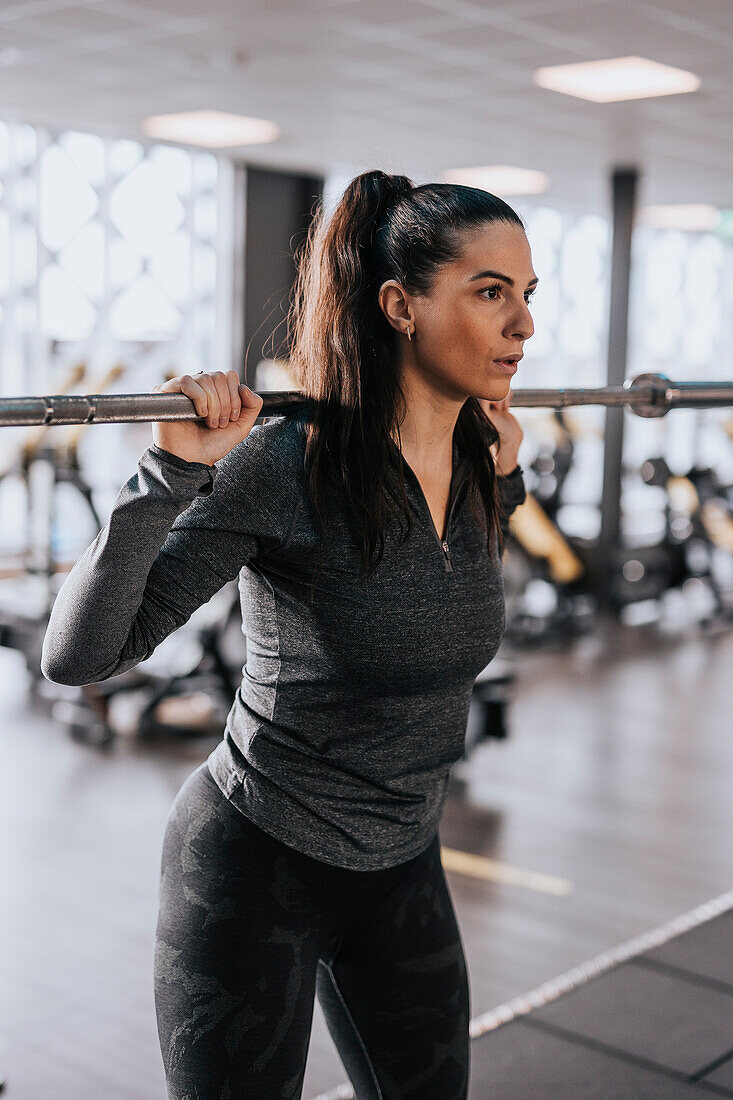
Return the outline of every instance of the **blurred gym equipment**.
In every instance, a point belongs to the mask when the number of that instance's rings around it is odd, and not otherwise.
[[[733,551],[733,500],[730,486],[722,485],[712,469],[692,466],[682,477],[674,475],[662,456],[645,460],[639,471],[644,483],[664,489],[666,496],[664,511],[665,524],[662,539],[654,545],[618,549],[616,553],[617,568],[613,570],[610,580],[615,605],[620,608],[630,603],[644,599],[660,600],[666,592],[696,581],[706,584],[713,598],[714,609],[700,620],[700,625],[709,626],[716,621],[729,621],[733,616],[733,608],[726,604],[714,567],[716,549]]]

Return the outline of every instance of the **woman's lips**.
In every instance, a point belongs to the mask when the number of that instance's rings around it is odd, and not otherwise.
[[[494,360],[494,362],[499,368],[507,373],[512,374],[516,373],[518,366],[517,362],[504,360]]]

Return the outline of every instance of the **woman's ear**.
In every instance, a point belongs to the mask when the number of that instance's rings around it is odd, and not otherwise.
[[[389,324],[398,332],[403,332],[405,323],[409,317],[409,306],[403,289],[396,279],[390,278],[380,288],[379,301],[380,307]]]

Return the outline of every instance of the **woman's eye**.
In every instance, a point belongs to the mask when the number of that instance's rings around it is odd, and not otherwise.
[[[502,284],[496,284],[484,289],[481,293],[487,294],[492,291],[499,291],[503,289]],[[531,302],[533,296],[536,291],[533,290],[525,292],[525,300],[527,303]],[[495,300],[493,297],[488,300]]]

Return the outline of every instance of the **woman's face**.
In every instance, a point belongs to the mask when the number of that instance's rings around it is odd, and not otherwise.
[[[429,377],[430,381],[439,391],[459,400],[471,396],[500,401],[509,393],[513,374],[494,360],[523,353],[524,342],[535,332],[528,301],[537,279],[532,264],[530,248],[525,232],[520,226],[499,222],[466,232],[461,258],[439,267],[430,291],[426,296],[397,293],[391,298],[389,313],[392,318],[412,316],[412,342],[408,343],[405,334],[406,320],[399,325],[402,335],[399,344],[406,366],[410,365]]]

